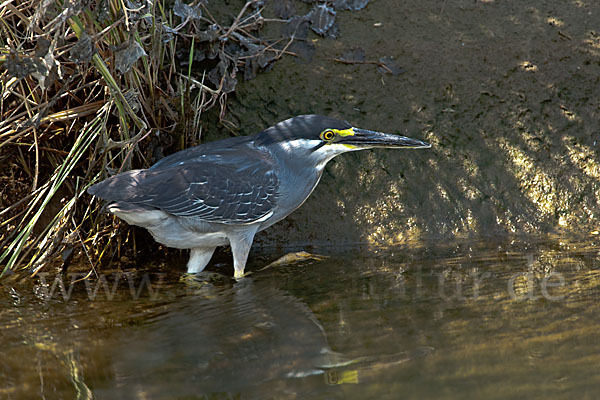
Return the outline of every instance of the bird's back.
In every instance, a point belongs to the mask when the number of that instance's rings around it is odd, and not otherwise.
[[[241,137],[235,137],[206,143],[179,151],[163,158],[150,167],[149,169],[154,170],[161,169],[180,164],[182,162],[190,162],[203,160],[218,163],[230,164],[236,161],[235,158],[241,154],[252,157],[252,152],[259,151],[252,144],[254,136],[243,136]]]
[[[87,192],[110,202],[125,203],[130,208],[134,205],[144,209],[158,209],[178,217],[194,217],[205,221],[232,224],[240,224],[249,223],[268,216],[274,207],[277,196],[278,183],[276,171],[276,164],[269,152],[253,145],[252,137],[236,137],[187,149],[166,157],[148,169],[127,171],[109,178],[89,188]]]

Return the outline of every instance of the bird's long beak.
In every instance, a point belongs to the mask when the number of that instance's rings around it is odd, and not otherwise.
[[[353,134],[345,136],[339,140],[339,143],[352,146],[356,146],[356,148],[431,148],[430,144],[419,140],[403,136],[384,133],[357,128],[352,128]]]

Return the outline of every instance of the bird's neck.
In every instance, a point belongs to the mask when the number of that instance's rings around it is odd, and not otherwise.
[[[289,212],[281,215],[276,215],[278,220],[283,218],[302,204],[312,192],[318,183],[322,174],[323,168],[319,168],[311,162],[306,163],[309,158],[305,157],[297,157],[291,156],[287,150],[277,153],[278,149],[268,149],[273,155],[278,164],[276,170],[279,183],[279,201],[282,206],[282,210],[289,210]]]

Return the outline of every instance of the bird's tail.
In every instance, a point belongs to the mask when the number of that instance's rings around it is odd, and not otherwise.
[[[87,191],[90,194],[109,201],[121,201],[129,199],[134,193],[135,188],[140,180],[145,174],[147,170],[131,170],[108,178],[100,182],[89,187]]]

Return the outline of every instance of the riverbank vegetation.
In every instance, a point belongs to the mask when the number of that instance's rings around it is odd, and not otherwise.
[[[270,2],[268,11],[264,1],[254,0],[231,5],[214,5],[202,0],[190,2],[159,0],[61,0],[6,0],[0,4],[0,163],[3,167],[0,172],[0,274],[5,275],[20,269],[34,276],[49,260],[62,260],[64,271],[75,254],[89,262],[90,273],[105,259],[113,259],[129,236],[117,234],[118,220],[101,215],[99,203],[91,201],[85,190],[94,182],[124,170],[147,167],[165,155],[201,143],[203,113],[210,110],[222,125],[234,134],[239,127],[227,119],[227,98],[234,93],[239,80],[251,80],[286,54],[310,60],[315,48],[308,38],[309,33],[333,37],[337,36],[336,10],[360,10],[369,0],[351,1],[339,0],[331,4],[301,4],[298,12],[293,1]]]

